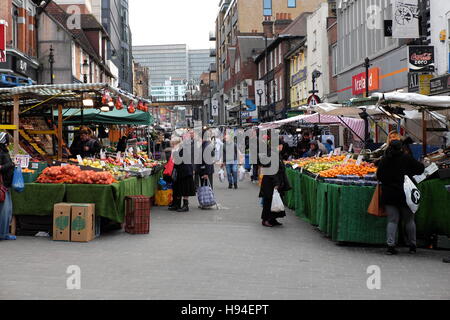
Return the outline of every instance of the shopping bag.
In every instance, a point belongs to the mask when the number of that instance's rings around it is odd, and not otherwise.
[[[382,207],[380,202],[381,194],[381,185],[377,185],[373,196],[370,204],[367,211],[370,214],[379,217],[386,217],[387,215],[383,206]]]
[[[171,177],[173,172],[174,166],[174,162],[172,157],[170,157],[169,161],[167,163],[164,168],[163,176]]]
[[[204,187],[203,185],[198,188],[197,193],[198,201],[201,207],[205,208],[214,206],[217,204],[215,198],[213,191],[208,178],[208,182]]]
[[[25,188],[25,185],[21,167],[19,166],[14,169],[14,172],[12,186],[14,190],[15,191],[19,193],[23,192]]]
[[[238,172],[238,179],[239,181],[243,181],[245,177],[246,171],[244,168],[245,167],[240,166]]]
[[[222,184],[225,180],[225,173],[223,169],[220,169],[219,173],[218,171],[219,180]]]
[[[279,193],[278,190],[275,189],[273,195],[271,207],[271,212],[281,212],[285,211],[285,208],[283,202]]]
[[[165,190],[157,190],[155,197],[155,202],[156,206],[169,206],[172,202],[173,195],[173,191],[172,189],[169,189]]]
[[[406,175],[405,174],[404,183],[404,190],[406,198],[406,201],[409,207],[413,213],[416,213],[419,207],[419,206],[421,195],[420,191],[418,189],[411,179]]]

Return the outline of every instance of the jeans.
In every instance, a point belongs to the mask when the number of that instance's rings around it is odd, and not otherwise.
[[[236,164],[226,164],[226,170],[229,184],[232,185],[237,185],[238,179],[238,165]]]
[[[0,203],[0,240],[2,240],[6,238],[9,234],[9,229],[12,218],[12,203],[10,191],[9,190],[6,194],[5,201],[2,203]]]
[[[412,211],[406,206],[399,207],[390,205],[386,205],[385,208],[388,216],[387,235],[387,244],[390,246],[396,246],[396,238],[398,226],[400,219],[400,214],[403,219],[405,224],[406,234],[408,245],[412,246],[416,246],[416,225],[414,219],[414,215]]]

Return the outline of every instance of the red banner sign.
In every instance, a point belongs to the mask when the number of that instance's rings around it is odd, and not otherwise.
[[[360,95],[366,92],[366,73],[364,72],[352,77],[352,85],[353,95]],[[378,68],[371,68],[373,69],[369,69],[369,91],[379,90],[380,87],[379,82],[379,77],[380,69]]]
[[[6,25],[2,23],[0,23],[0,63],[2,63],[6,62]]]

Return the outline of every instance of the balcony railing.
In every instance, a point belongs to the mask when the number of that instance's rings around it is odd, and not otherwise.
[[[215,48],[211,48],[210,51],[210,57],[216,57],[216,49]]]
[[[212,41],[216,41],[217,39],[215,31],[210,31],[209,36],[209,40]]]

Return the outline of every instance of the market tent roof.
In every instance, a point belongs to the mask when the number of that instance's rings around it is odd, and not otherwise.
[[[356,134],[359,139],[364,139],[365,133],[365,125],[364,120],[330,115],[322,115],[318,113],[313,114],[296,116],[291,118],[281,120],[269,123],[265,123],[259,126],[262,129],[270,129],[277,128],[283,125],[299,121],[302,122],[317,124],[341,124],[349,128]]]
[[[113,97],[120,97],[125,104],[132,100],[137,101],[139,100],[144,102],[151,103],[151,101],[143,98],[135,96],[130,93],[118,88],[113,87],[106,83],[73,83],[69,84],[37,85],[27,86],[23,86],[7,88],[0,88],[0,107],[9,107],[13,106],[13,100],[15,96],[19,97],[20,108],[39,105],[56,105],[61,104],[65,107],[76,108],[81,108],[83,98],[88,97],[94,99],[99,99],[105,91],[110,92]]]
[[[354,107],[349,107],[338,104],[321,103],[314,107],[314,111],[324,115],[328,115],[343,116],[360,118],[359,114],[365,110],[369,115],[382,114],[382,112],[374,107],[376,106]]]
[[[85,109],[83,112],[83,122],[91,124],[99,124],[118,125],[122,124],[131,125],[142,125],[149,126],[153,124],[154,120],[150,113],[138,110],[133,114],[129,113],[126,109],[119,110],[115,109],[109,112],[102,112],[97,109]],[[64,119],[68,119],[63,121],[65,125],[71,125],[75,124],[78,125],[81,123],[81,111],[77,109],[63,109],[63,115]],[[54,112],[55,116],[57,116],[58,112]]]
[[[450,108],[450,96],[428,96],[415,93],[392,92],[388,93],[376,93],[372,94],[372,98],[377,98],[379,103],[400,103],[412,105],[420,107],[420,106],[425,107],[432,107],[440,109],[445,108]]]

